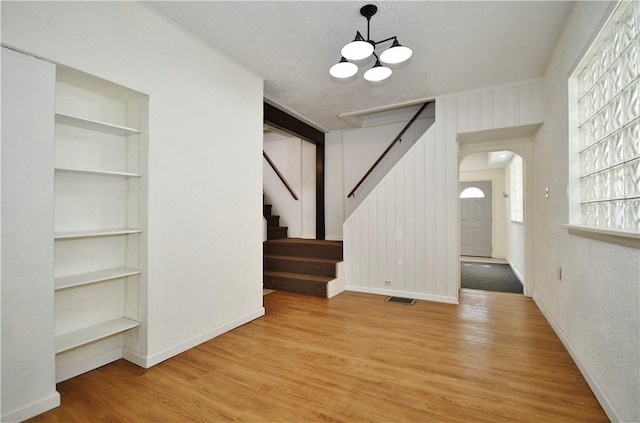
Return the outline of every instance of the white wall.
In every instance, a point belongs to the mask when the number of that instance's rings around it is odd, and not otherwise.
[[[420,116],[404,134],[401,142],[396,144],[384,159],[369,176],[352,197],[346,197],[359,181],[401,131],[410,119],[368,127],[330,132],[325,137],[325,211],[326,239],[343,240],[343,222],[367,196],[398,161],[424,133],[434,121],[434,106],[429,104]]]
[[[3,385],[1,395],[2,421],[16,421],[25,419],[58,405],[60,400],[55,390],[53,281],[54,261],[53,238],[54,229],[53,214],[53,150],[55,65],[2,48],[2,55],[2,230],[1,308],[2,312],[2,356],[1,377]]]
[[[325,239],[330,240],[343,241],[343,225],[345,218],[345,207],[346,193],[344,193],[343,174],[343,154],[342,131],[335,131],[325,134]]]
[[[344,223],[345,245],[346,289],[374,293],[400,293],[418,298],[457,303],[459,282],[459,257],[458,142],[488,141],[498,139],[504,140],[527,133],[536,128],[542,120],[542,79],[538,79],[436,98],[436,121]],[[489,151],[506,150],[495,147]],[[391,281],[391,285],[385,285],[385,280]]]
[[[268,203],[273,206],[272,213],[280,216],[280,226],[288,226],[288,237],[314,239],[316,238],[316,210],[315,181],[316,145],[298,138],[272,132],[265,134],[263,149],[274,163],[296,195],[298,200],[294,199],[265,158],[263,167],[264,177],[263,187]]]
[[[263,314],[262,299],[262,80],[223,57],[142,5],[134,3],[80,2],[58,3],[2,2],[2,40],[5,44],[100,77],[149,95],[148,275],[147,326],[141,329],[147,331],[146,353],[125,355],[129,359],[143,366],[150,366],[208,339]],[[35,289],[33,296],[45,302],[53,293]],[[2,378],[5,389],[13,382]],[[24,406],[31,396],[23,395]],[[49,360],[49,351],[40,351]]]
[[[493,248],[492,257],[497,258],[506,258],[507,254],[507,222],[505,204],[508,201],[502,196],[505,191],[505,184],[504,169],[493,169],[495,170],[475,171],[468,171],[460,172],[459,177],[459,182],[467,182],[488,181],[492,181],[492,205],[493,217],[492,230]]]
[[[620,245],[609,240],[595,239],[568,232],[562,225],[568,223],[568,107],[567,78],[591,39],[601,26],[613,3],[577,2],[544,76],[545,96],[545,123],[534,138],[535,207],[536,223],[535,246],[535,300],[563,340],[610,418],[615,421],[640,422],[640,248],[636,239],[634,247]],[[557,276],[558,266],[563,268],[562,281]],[[544,197],[545,187],[549,187],[549,199]]]

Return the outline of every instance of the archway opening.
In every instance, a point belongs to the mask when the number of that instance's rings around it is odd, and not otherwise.
[[[523,212],[524,186],[523,161],[521,156],[510,150],[498,150],[466,155],[460,163],[459,170],[460,264],[460,282],[461,288],[520,293],[524,292],[523,284],[511,260],[518,261],[520,257],[524,257],[524,217]]]

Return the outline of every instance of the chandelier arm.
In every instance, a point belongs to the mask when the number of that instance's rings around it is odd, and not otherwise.
[[[368,41],[376,45],[389,41],[390,41],[395,39],[397,42],[397,36],[393,36],[386,39],[379,41]]]

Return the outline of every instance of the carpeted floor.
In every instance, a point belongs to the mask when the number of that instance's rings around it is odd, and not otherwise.
[[[477,289],[491,291],[519,293],[523,293],[523,286],[508,264],[484,263],[461,261],[461,284],[462,288]]]

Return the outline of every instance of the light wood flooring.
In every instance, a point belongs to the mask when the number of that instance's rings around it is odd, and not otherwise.
[[[36,422],[212,422],[228,421],[261,422],[360,421],[383,422],[597,422],[608,420],[571,358],[531,299],[515,294],[462,290],[460,306],[421,301],[412,306],[385,302],[382,296],[345,292],[329,300],[296,294],[276,292],[264,297],[265,316],[147,370],[122,360],[58,384],[63,406],[32,419]]]

